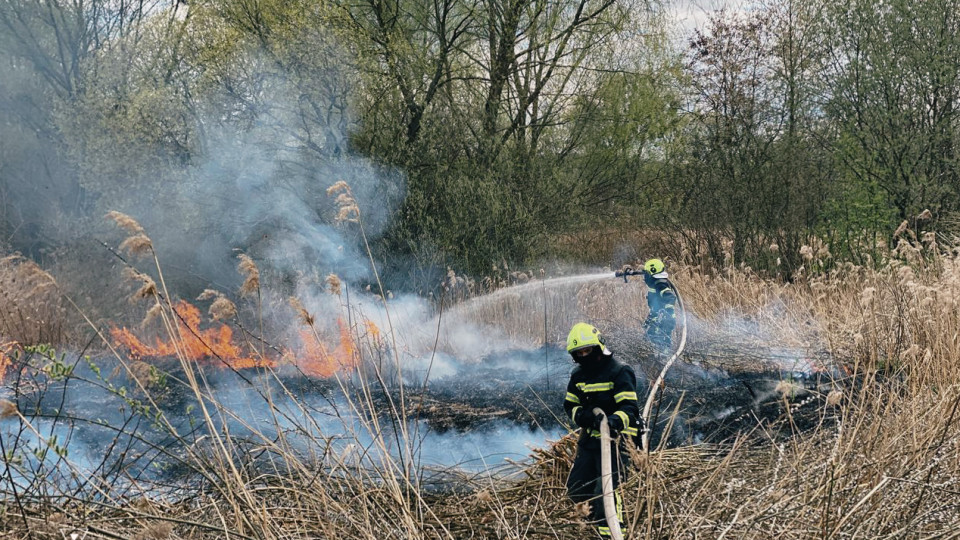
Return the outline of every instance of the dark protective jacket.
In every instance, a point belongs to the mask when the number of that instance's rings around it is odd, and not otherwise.
[[[671,337],[676,324],[675,305],[677,301],[676,292],[664,273],[653,276],[644,273],[644,281],[648,288],[647,299],[649,313],[643,326],[648,340],[656,346],[665,350],[670,348]]]
[[[636,377],[632,368],[619,362],[610,355],[603,355],[593,364],[579,366],[574,369],[567,387],[564,410],[573,423],[578,410],[582,408],[591,414],[595,407],[599,407],[609,417],[616,415],[621,419],[625,427],[621,434],[637,438],[642,428],[636,390]],[[600,431],[582,429],[578,445],[583,447],[600,448]]]
[[[648,316],[648,321],[653,319],[664,320],[675,320],[675,315],[676,293],[669,281],[665,278],[658,278],[645,276],[645,282],[648,288],[647,297],[647,301],[650,312]]]

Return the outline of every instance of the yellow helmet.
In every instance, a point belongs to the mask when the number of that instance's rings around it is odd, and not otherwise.
[[[657,274],[664,271],[665,267],[664,263],[661,259],[655,258],[646,261],[643,266],[646,272],[652,275]]]
[[[603,347],[603,340],[598,329],[586,323],[577,323],[572,328],[567,337],[567,352],[571,353],[576,350],[588,347],[598,346]]]

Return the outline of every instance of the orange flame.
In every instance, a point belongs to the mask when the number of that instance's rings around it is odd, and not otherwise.
[[[268,358],[254,358],[245,353],[243,347],[234,343],[232,329],[225,324],[215,323],[202,330],[200,309],[181,299],[174,307],[179,316],[178,325],[180,336],[175,340],[166,341],[156,338],[153,345],[146,344],[126,328],[115,328],[110,331],[113,340],[129,350],[132,358],[138,359],[170,357],[181,355],[188,360],[218,366],[239,369],[258,367],[276,367],[281,362]],[[298,365],[305,374],[315,377],[329,377],[338,372],[353,369],[358,365],[360,356],[348,326],[342,319],[338,319],[339,338],[337,345],[331,349],[307,329],[299,331],[300,342],[299,354],[288,352],[285,357]],[[367,329],[373,328],[379,336],[379,330],[368,321]]]
[[[342,320],[338,318],[339,338],[339,344],[331,351],[311,332],[305,329],[300,331],[300,336],[303,347],[303,358],[299,363],[302,370],[308,375],[319,377],[329,377],[338,372],[351,370],[359,364],[359,355],[349,328]]]
[[[18,346],[17,341],[6,342],[0,343],[0,384],[4,381],[7,370],[12,366],[12,360],[9,355],[14,348]]]
[[[371,339],[374,344],[379,348],[382,344],[381,332],[377,325],[371,320],[366,320],[365,325],[367,330],[367,334]]]
[[[131,357],[140,360],[144,358],[172,357],[182,355],[185,359],[196,362],[203,361],[223,362],[236,369],[273,366],[274,362],[268,359],[253,358],[244,354],[243,348],[233,343],[233,330],[225,324],[216,324],[206,329],[200,329],[201,315],[199,309],[186,301],[181,300],[173,307],[179,316],[177,322],[179,335],[177,340],[165,341],[157,338],[153,346],[145,344],[126,328],[111,330],[111,336],[115,341],[129,349]]]

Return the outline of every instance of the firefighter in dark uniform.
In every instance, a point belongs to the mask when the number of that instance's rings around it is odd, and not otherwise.
[[[618,449],[612,456],[612,475],[618,519],[622,522],[622,501],[618,490],[622,468],[628,464],[626,450],[628,444],[634,444],[633,439],[638,438],[642,428],[636,392],[636,377],[632,368],[617,361],[605,346],[598,330],[585,322],[574,325],[567,338],[567,349],[578,366],[573,370],[567,389],[564,407],[566,414],[582,430],[577,445],[577,453],[567,483],[568,496],[576,503],[590,501],[590,519],[594,522],[601,537],[609,537],[611,533],[605,518],[602,499],[601,466],[601,451],[611,452],[612,448],[601,448],[600,431],[601,422],[607,422]],[[594,408],[600,408],[605,415],[594,414]]]
[[[643,272],[644,281],[647,287],[647,303],[650,310],[643,326],[648,341],[661,351],[668,351],[671,346],[672,334],[676,324],[675,306],[677,301],[677,296],[674,286],[670,283],[663,261],[659,259],[650,259],[644,263]]]

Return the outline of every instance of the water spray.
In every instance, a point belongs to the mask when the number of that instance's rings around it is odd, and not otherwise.
[[[679,290],[668,278],[668,283],[676,294],[678,307],[681,315],[681,338],[676,350],[665,364],[651,388],[642,413],[642,417],[644,428],[641,438],[642,451],[649,452],[649,440],[652,426],[649,422],[651,409],[656,396],[663,387],[666,373],[683,351],[685,346],[687,335],[687,329],[685,308]],[[644,275],[645,271],[628,268],[623,271],[615,272],[615,277],[623,277],[625,284],[630,276]]]

